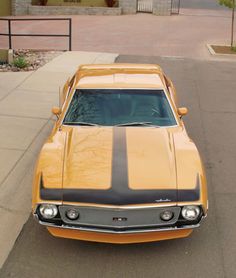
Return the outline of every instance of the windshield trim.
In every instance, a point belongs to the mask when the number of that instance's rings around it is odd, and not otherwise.
[[[71,126],[66,124],[65,125],[64,121],[69,108],[75,94],[77,90],[148,90],[152,91],[157,90],[162,90],[164,93],[169,105],[176,123],[175,125],[161,126],[158,128],[173,128],[181,126],[179,121],[180,121],[177,116],[176,112],[173,107],[170,97],[166,91],[166,90],[167,89],[158,87],[156,88],[148,88],[142,87],[136,88],[132,88],[116,87],[118,88],[110,87],[104,88],[100,87],[92,88],[94,87],[88,88],[82,88],[76,87],[74,90],[74,92],[70,94],[70,98],[67,104],[64,101],[63,107],[65,107],[65,111],[63,111],[63,116],[60,122],[60,126]],[[89,128],[99,127],[115,127],[114,125],[108,126],[103,125],[93,126],[81,126],[79,125],[77,126],[76,125],[72,127],[91,127]],[[153,126],[143,126],[141,127],[150,128],[156,128]]]

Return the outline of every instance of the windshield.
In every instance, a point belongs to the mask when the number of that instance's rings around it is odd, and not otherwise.
[[[70,125],[100,125],[104,126],[127,125],[142,125],[169,126],[176,125],[176,121],[171,109],[170,105],[163,90],[131,89],[77,89],[75,92],[64,119],[63,123]]]

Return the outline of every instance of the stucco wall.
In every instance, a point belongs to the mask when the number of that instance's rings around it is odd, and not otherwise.
[[[121,8],[117,8],[97,7],[89,7],[69,6],[36,6],[30,5],[28,11],[30,15],[85,15],[120,15],[121,13]]]
[[[122,9],[122,14],[135,14],[137,11],[137,0],[119,0],[119,5]]]
[[[0,16],[4,16],[11,15],[11,0],[0,0]]]
[[[12,14],[15,15],[24,15],[28,14],[28,7],[31,3],[31,0],[12,0]]]
[[[65,5],[75,5],[90,6],[101,7],[106,6],[105,0],[80,0],[80,2],[76,3],[75,1],[74,3],[66,2],[63,0],[48,0],[47,6],[48,5],[52,5],[56,6]]]
[[[74,5],[65,5],[67,6],[62,5],[64,0],[49,0],[49,6],[32,6],[31,3],[32,0],[12,0],[12,9],[13,15],[24,15],[28,14],[35,15],[79,15],[85,14],[90,15],[108,15],[131,14],[135,14],[137,11],[137,0],[119,0],[119,7],[112,8],[102,7],[91,7]],[[153,14],[158,15],[171,15],[171,0],[153,0]],[[102,4],[104,0],[96,0],[97,5],[98,2]],[[61,5],[55,6],[50,6],[56,3],[61,3]],[[82,5],[85,0],[81,0]],[[0,0],[0,1],[8,1],[6,0]]]

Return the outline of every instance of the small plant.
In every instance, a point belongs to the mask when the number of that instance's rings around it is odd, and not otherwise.
[[[7,64],[5,61],[1,61],[0,59],[0,66],[4,65],[8,65]]]
[[[236,46],[234,46],[231,48],[233,52],[236,52]]]
[[[15,58],[13,62],[13,65],[18,68],[23,69],[27,67],[28,65],[28,63],[24,57],[20,56],[20,57]]]

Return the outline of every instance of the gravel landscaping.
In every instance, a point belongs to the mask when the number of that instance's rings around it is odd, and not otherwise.
[[[59,55],[63,53],[63,51],[49,51],[37,50],[39,51],[31,50],[15,50],[14,53],[13,63],[9,64],[5,63],[1,63],[0,66],[0,72],[6,72],[11,71],[15,72],[20,71],[32,71],[36,70],[44,65]]]

